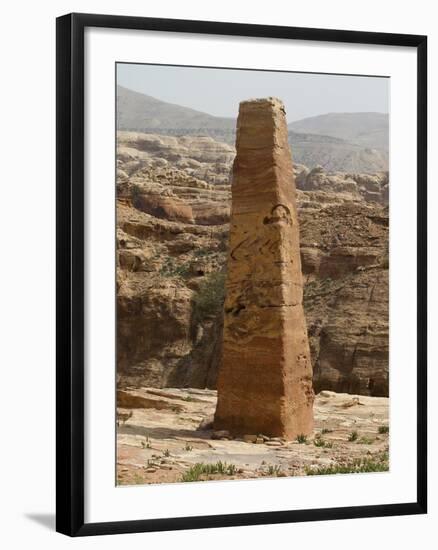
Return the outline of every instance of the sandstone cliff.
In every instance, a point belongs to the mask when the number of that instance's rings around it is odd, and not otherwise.
[[[118,132],[117,214],[118,372],[120,386],[131,384],[157,386],[215,387],[222,339],[224,287],[224,272],[228,246],[231,166],[235,148],[210,138],[162,136],[129,132]],[[305,281],[304,300],[313,364],[315,390],[328,389],[374,395],[388,395],[388,174],[327,173],[320,168],[312,171],[303,166],[295,165],[301,238],[301,256]]]

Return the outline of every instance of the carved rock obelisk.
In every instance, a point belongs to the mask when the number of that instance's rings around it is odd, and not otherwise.
[[[232,435],[255,434],[284,437],[290,440],[301,434],[309,434],[313,429],[313,406],[312,371],[305,318],[302,304],[303,294],[298,222],[295,200],[295,188],[284,106],[279,99],[267,98],[241,102],[239,111],[236,141],[237,153],[233,167],[231,226],[227,273],[223,349],[223,360],[218,379],[218,400],[214,423],[215,429],[227,429]]]

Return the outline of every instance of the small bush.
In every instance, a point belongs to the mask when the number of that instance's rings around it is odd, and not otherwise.
[[[325,435],[324,434],[332,433],[333,431],[332,429],[324,428],[321,430],[321,434]]]
[[[387,425],[381,425],[383,426],[379,426],[378,431],[379,434],[388,434],[389,432],[389,426]]]
[[[357,440],[358,438],[358,432],[355,430],[349,434],[348,440],[349,442],[353,442]]]
[[[336,474],[359,473],[378,472],[389,471],[388,455],[384,452],[380,457],[372,458],[365,458],[359,459],[343,464],[336,464],[328,466],[322,466],[315,468],[306,467],[306,475],[329,475]]]
[[[303,434],[299,434],[296,439],[297,442],[301,444],[303,444],[307,442],[307,436]]]
[[[130,189],[130,191],[132,203],[135,208],[138,204],[138,200],[140,196],[142,193],[142,187],[137,184],[133,184]]]
[[[213,474],[233,475],[237,472],[235,464],[228,464],[225,462],[220,461],[214,464],[197,463],[188,470],[182,475],[181,482],[188,482],[203,481],[202,476],[215,475]]]
[[[270,476],[274,476],[277,477],[282,476],[282,472],[281,467],[280,465],[269,465],[267,470],[267,474]]]
[[[221,272],[213,272],[203,282],[193,299],[192,308],[192,316],[195,324],[199,323],[218,314],[221,309],[222,309],[225,297],[225,274]]]
[[[328,441],[326,441],[321,437],[319,436],[314,439],[314,444],[316,447],[327,448],[331,448],[333,447],[333,443]]]
[[[170,453],[169,449],[166,449],[163,453],[164,456],[166,457],[170,457]]]
[[[168,257],[161,267],[159,272],[162,276],[167,277],[172,277],[176,276],[183,277],[187,276],[190,272],[190,264],[188,263],[183,264],[179,265],[170,257]]]

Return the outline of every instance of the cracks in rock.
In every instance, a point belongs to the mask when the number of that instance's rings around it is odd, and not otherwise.
[[[353,352],[351,362],[351,367],[350,372],[352,372],[354,368],[356,358],[357,350],[361,342],[361,337],[367,333],[370,326],[370,322],[368,318],[368,323],[365,327],[364,332],[360,334],[356,341]],[[369,310],[370,304],[373,300],[374,294],[375,289],[377,285],[377,282],[374,282],[373,286],[372,286],[368,300],[367,305],[365,312],[365,315],[368,317]]]

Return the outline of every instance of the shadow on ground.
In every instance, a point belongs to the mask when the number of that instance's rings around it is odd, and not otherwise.
[[[118,435],[123,434],[136,435],[160,439],[183,438],[210,439],[211,437],[212,431],[181,429],[176,428],[154,427],[146,427],[129,424],[118,427]]]

